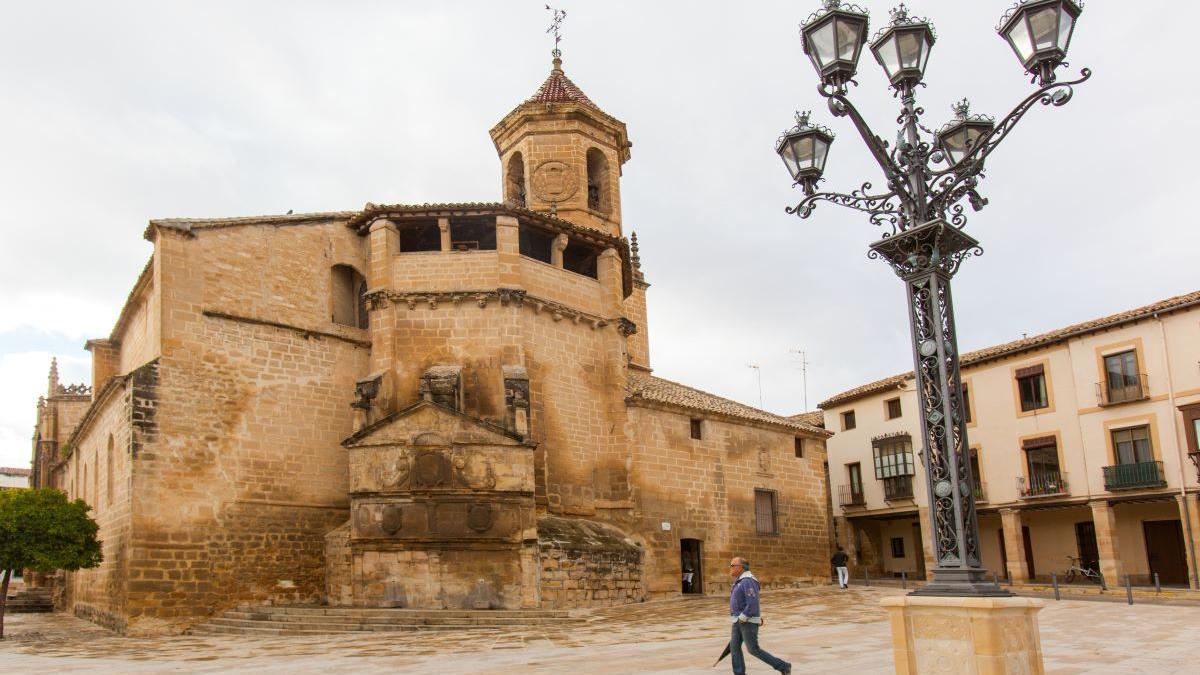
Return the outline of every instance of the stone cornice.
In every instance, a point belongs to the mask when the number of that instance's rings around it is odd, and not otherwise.
[[[205,309],[201,311],[204,317],[222,319],[237,322],[278,328],[298,333],[307,339],[314,337],[330,338],[346,342],[356,346],[369,349],[371,346],[371,342],[336,333],[302,327],[284,323],[251,317],[242,316],[210,309]]]
[[[525,307],[531,309],[537,314],[546,314],[556,321],[569,320],[576,324],[585,323],[597,330],[613,324],[624,337],[637,333],[637,325],[625,317],[605,317],[576,309],[559,302],[530,295],[525,290],[500,288],[485,290],[435,291],[416,291],[398,292],[385,289],[370,290],[365,296],[371,310],[386,308],[389,304],[404,306],[413,311],[419,306],[432,309],[447,305],[457,306],[463,303],[473,303],[482,309],[492,304],[502,307]]]

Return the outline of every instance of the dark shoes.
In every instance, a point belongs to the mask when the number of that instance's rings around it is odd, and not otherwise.
[[[783,675],[791,675],[792,671],[792,666],[789,664],[784,667],[784,669],[780,671]]]

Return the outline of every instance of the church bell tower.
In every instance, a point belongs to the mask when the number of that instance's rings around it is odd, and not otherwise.
[[[620,178],[622,166],[630,157],[631,146],[624,123],[602,111],[563,71],[561,57],[556,49],[549,76],[534,94],[518,106],[489,131],[501,160],[504,200],[521,207],[552,214],[576,224],[600,230],[621,237]]]

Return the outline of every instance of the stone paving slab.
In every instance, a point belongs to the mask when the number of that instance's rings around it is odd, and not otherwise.
[[[728,660],[715,670],[710,667],[727,640],[724,598],[699,598],[646,603],[592,612],[586,623],[556,627],[522,627],[485,634],[461,631],[279,637],[197,636],[122,638],[80,619],[63,615],[16,615],[5,621],[10,638],[0,643],[0,673],[238,673],[302,675],[321,673],[568,673],[572,675],[635,673],[689,674],[729,672]],[[1200,630],[1200,607],[1113,604],[1072,600],[1048,604],[1040,616],[1047,672],[1056,675],[1092,673],[1170,673],[1191,671]],[[892,671],[889,628],[878,602],[882,597],[900,593],[899,589],[839,589],[831,588],[768,591],[764,597],[768,624],[761,633],[765,649],[793,662],[797,673],[886,673]],[[770,673],[765,665],[751,659],[749,673]]]

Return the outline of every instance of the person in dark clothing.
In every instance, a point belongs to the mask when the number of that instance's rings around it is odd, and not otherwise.
[[[847,565],[849,557],[844,551],[842,547],[839,545],[835,554],[832,556],[831,561],[837,572],[840,587],[844,589],[848,587],[849,574]]]
[[[742,646],[744,643],[749,653],[785,675],[790,675],[792,669],[791,664],[770,654],[761,648],[758,643],[758,631],[762,622],[760,608],[760,584],[749,569],[749,563],[745,558],[737,557],[731,560],[729,574],[734,580],[731,590],[730,603],[730,613],[732,628],[730,644],[731,660],[734,675],[745,675],[746,672]]]

